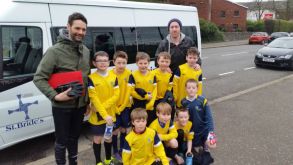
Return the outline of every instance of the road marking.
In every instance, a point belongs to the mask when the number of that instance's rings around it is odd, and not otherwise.
[[[249,53],[247,52],[237,52],[239,53],[235,53],[220,55],[223,57],[236,55]]]
[[[248,67],[243,69],[246,71],[247,70],[254,69],[257,67]]]
[[[293,78],[293,74],[290,75],[285,77],[280,78],[280,79],[268,82],[251,88],[231,94],[228,95],[223,97],[217,98],[213,100],[209,101],[210,106],[211,105],[225,101],[226,101],[233,98],[249,93],[255,91],[275,84],[288,79]]]
[[[228,74],[232,74],[236,72],[234,71],[229,71],[231,72],[227,72],[219,74],[219,76],[227,75]]]
[[[201,59],[203,60],[209,58],[207,57],[202,57]]]

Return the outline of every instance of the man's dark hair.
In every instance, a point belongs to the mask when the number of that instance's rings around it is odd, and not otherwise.
[[[83,14],[76,12],[74,13],[70,15],[69,15],[68,19],[68,23],[71,27],[73,23],[73,21],[78,20],[80,20],[87,24],[87,20]]]

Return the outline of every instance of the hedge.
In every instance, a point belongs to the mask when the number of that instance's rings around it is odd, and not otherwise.
[[[218,28],[215,24],[203,19],[200,19],[200,27],[202,42],[220,41],[221,41],[225,40],[222,38],[224,38],[223,34]]]
[[[248,20],[247,23],[247,31],[251,32],[264,31],[268,32],[269,34],[275,32],[293,32],[293,21],[289,21],[278,19],[274,19],[276,20],[257,21],[252,21]]]

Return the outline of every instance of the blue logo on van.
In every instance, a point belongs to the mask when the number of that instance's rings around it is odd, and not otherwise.
[[[25,120],[31,119],[30,118],[28,114],[28,109],[29,111],[28,107],[33,104],[38,104],[38,100],[35,101],[31,103],[23,103],[21,100],[21,95],[19,95],[21,94],[17,95],[17,97],[19,101],[19,108],[14,110],[8,110],[8,113],[9,115],[15,112],[24,112],[25,114]]]

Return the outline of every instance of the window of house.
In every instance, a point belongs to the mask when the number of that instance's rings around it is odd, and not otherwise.
[[[232,26],[233,30],[233,31],[237,31],[239,27],[238,24],[233,24],[233,28]]]
[[[226,17],[226,11],[220,11],[220,17],[224,17],[222,18]]]
[[[239,10],[235,10],[237,11],[234,11],[234,15],[235,17],[239,17],[240,15],[240,14]]]

